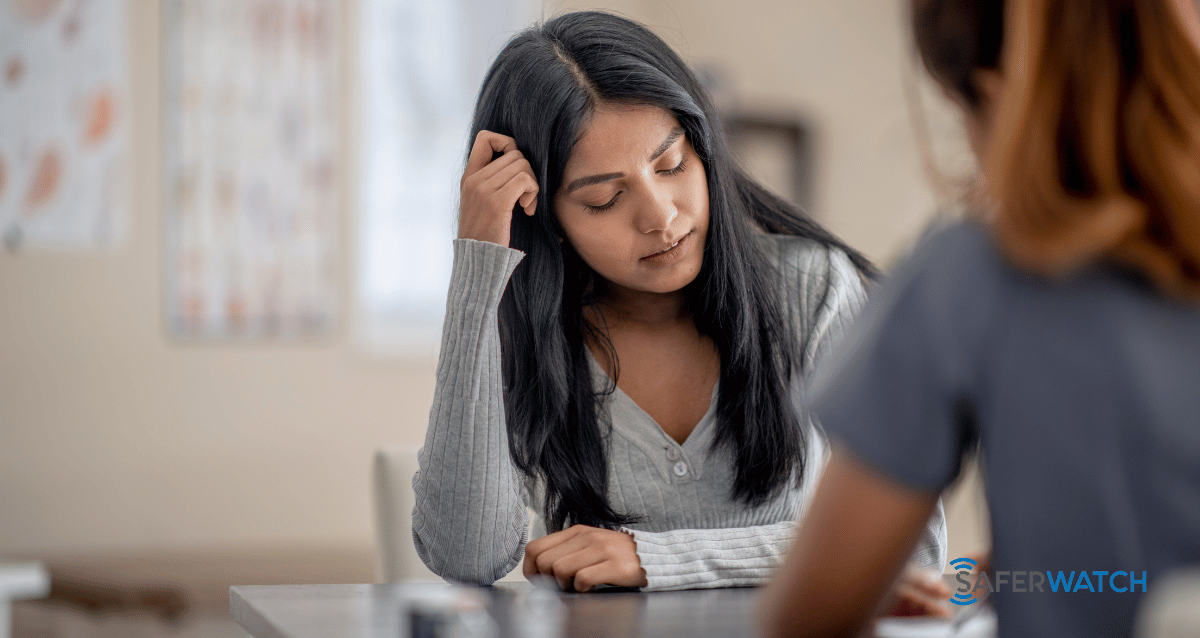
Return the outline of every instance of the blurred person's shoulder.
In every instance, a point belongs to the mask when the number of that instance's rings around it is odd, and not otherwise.
[[[956,261],[968,266],[978,268],[995,268],[1002,265],[998,248],[990,232],[983,223],[969,219],[957,219],[937,222],[928,227],[917,242],[912,255],[913,260]]]
[[[997,285],[1012,275],[1013,271],[1002,255],[989,230],[980,222],[968,220],[958,220],[939,223],[930,227],[918,241],[909,258],[900,264],[891,278],[899,282],[924,282],[928,285],[949,292],[986,292],[982,287],[989,285]]]
[[[924,326],[934,334],[943,334],[951,342],[959,340],[973,341],[992,332],[1012,305],[1012,298],[1019,287],[1017,280],[1021,277],[1005,260],[988,229],[980,222],[959,220],[940,223],[926,232],[907,259],[900,263],[878,291],[876,310],[884,314],[898,313]]]

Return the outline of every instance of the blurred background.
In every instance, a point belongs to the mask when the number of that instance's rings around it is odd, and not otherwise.
[[[371,455],[380,446],[419,447],[431,401],[457,194],[471,107],[485,68],[507,38],[523,25],[573,9],[604,8],[644,22],[676,48],[709,82],[739,155],[755,175],[886,268],[906,251],[952,194],[948,184],[971,171],[957,121],[917,68],[908,42],[904,0],[629,0],[585,3],[512,0],[0,0],[0,560],[45,560],[55,578],[52,602],[18,604],[17,635],[245,635],[227,618],[225,592],[230,583],[371,582],[376,578],[371,491]],[[970,480],[949,498],[951,558],[987,545],[976,485]],[[952,178],[931,181],[931,167]]]

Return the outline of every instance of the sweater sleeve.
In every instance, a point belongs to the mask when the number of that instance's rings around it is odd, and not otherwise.
[[[528,535],[528,517],[523,496],[523,483],[511,460],[506,431],[501,372],[498,306],[512,272],[523,257],[522,252],[495,244],[467,239],[454,240],[454,257],[433,400],[425,442],[418,456],[419,468],[412,481],[415,494],[412,529],[416,551],[431,571],[448,580],[487,585],[504,576],[519,564]]]
[[[638,555],[647,578],[646,591],[756,586],[765,584],[784,560],[796,532],[797,524],[792,521],[784,521],[776,524],[741,528],[672,530],[665,532],[648,532],[624,529],[635,539]]]
[[[646,591],[758,586],[766,584],[784,561],[797,532],[798,522],[785,521],[776,524],[738,528],[673,530],[659,533],[623,529],[634,537],[638,555],[647,578]],[[928,523],[916,550],[910,557],[909,563],[941,573],[945,562],[945,528],[939,499],[937,513]]]

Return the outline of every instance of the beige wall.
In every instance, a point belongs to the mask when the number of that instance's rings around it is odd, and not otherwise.
[[[371,535],[368,470],[371,451],[379,444],[417,445],[421,442],[432,391],[433,361],[372,361],[357,353],[344,330],[315,345],[185,346],[171,341],[163,328],[161,255],[160,6],[152,0],[132,0],[132,192],[130,236],[117,251],[102,255],[0,254],[0,551],[50,551],[272,541],[364,542]],[[649,23],[690,59],[727,68],[743,105],[802,110],[818,128],[817,216],[875,259],[890,259],[914,236],[934,202],[922,178],[904,104],[900,72],[908,57],[896,0],[729,2],[715,0],[627,1],[587,5],[612,8]],[[546,2],[546,13],[576,6]]]
[[[303,542],[364,541],[370,538],[369,456],[378,444],[420,444],[432,392],[433,361],[387,362],[366,360],[351,347],[344,330],[317,344],[233,346],[181,345],[168,337],[163,324],[160,97],[160,5],[150,0],[131,0],[131,233],[123,246],[108,255],[0,254],[0,551],[50,551],[294,540]]]

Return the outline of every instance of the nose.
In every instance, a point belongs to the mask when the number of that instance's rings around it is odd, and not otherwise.
[[[678,210],[669,189],[658,187],[648,187],[642,205],[638,206],[635,223],[638,231],[644,234],[663,232],[669,229],[673,221],[678,215]]]

